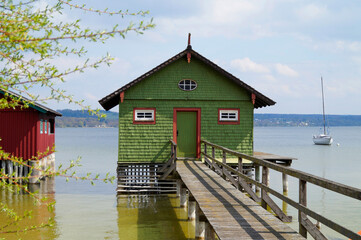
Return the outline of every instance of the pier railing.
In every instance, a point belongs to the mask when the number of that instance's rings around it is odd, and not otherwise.
[[[320,177],[264,160],[249,156],[206,141],[202,140],[204,147],[202,154],[204,156],[204,160],[211,168],[240,189],[243,188],[256,202],[260,202],[266,210],[268,205],[273,211],[282,221],[287,222],[292,221],[291,217],[287,216],[277,205],[268,194],[271,194],[281,200],[292,206],[298,210],[299,233],[306,238],[308,232],[314,239],[327,239],[316,226],[312,223],[308,217],[312,218],[339,233],[349,238],[361,240],[361,236],[354,232],[308,208],[307,207],[307,183],[311,183],[325,189],[359,200],[361,200],[361,189],[352,187],[325,179]],[[299,179],[299,202],[295,201],[269,187],[269,168],[286,175]],[[257,166],[262,166],[262,180],[259,182],[248,176],[243,173],[243,160],[248,160]],[[238,164],[236,169],[227,164],[227,153],[232,156],[238,158]],[[250,184],[260,188],[261,190],[261,198],[254,192]],[[216,159],[215,153],[215,149],[222,151],[222,161]],[[211,154],[208,153],[208,145],[211,149]]]

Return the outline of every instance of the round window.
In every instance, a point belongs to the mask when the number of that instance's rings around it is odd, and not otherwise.
[[[196,89],[197,85],[198,84],[194,81],[189,79],[183,79],[185,80],[181,80],[178,84],[179,88],[186,91],[191,91],[195,89]]]

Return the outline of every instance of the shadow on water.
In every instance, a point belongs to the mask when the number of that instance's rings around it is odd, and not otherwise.
[[[177,239],[181,240],[188,239],[195,239],[194,222],[188,221],[187,210],[179,207],[179,199],[174,195],[163,196],[151,195],[125,195],[117,197],[118,225],[119,239],[145,239],[150,240],[157,239]]]
[[[32,184],[28,186],[29,191],[36,193],[37,196],[45,197],[48,199],[43,203],[35,202],[33,198],[28,193],[12,191],[8,189],[0,188],[0,202],[4,204],[11,209],[21,218],[23,217],[26,212],[31,211],[31,218],[27,217],[19,220],[16,224],[12,224],[13,218],[9,217],[4,211],[0,211],[0,238],[11,239],[53,239],[57,238],[57,223],[53,222],[53,227],[44,227],[31,230],[31,226],[40,226],[40,225],[48,222],[50,218],[54,219],[55,215],[55,208],[53,212],[48,211],[47,203],[54,202],[55,199],[54,194],[55,183],[54,179],[49,179],[49,178],[38,184]]]

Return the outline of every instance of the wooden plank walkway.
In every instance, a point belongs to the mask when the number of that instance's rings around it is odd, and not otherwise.
[[[263,208],[244,194],[236,189],[228,182],[223,179],[201,162],[193,161],[177,161],[177,170],[182,180],[197,202],[202,211],[218,236],[220,240],[251,239],[305,239],[295,231]]]

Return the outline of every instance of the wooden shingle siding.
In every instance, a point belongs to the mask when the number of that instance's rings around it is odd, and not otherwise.
[[[253,105],[248,101],[181,101],[141,100],[129,100],[119,105],[119,161],[124,162],[164,162],[170,157],[170,148],[169,141],[173,136],[173,108],[201,108],[201,138],[232,149],[248,154],[252,154],[253,144]],[[135,125],[132,120],[134,107],[152,107],[156,108],[156,124],[152,125]],[[218,125],[218,108],[240,108],[240,125]]]
[[[185,58],[181,58],[128,89],[124,92],[124,101],[119,103],[119,162],[164,162],[168,160],[170,155],[170,147],[169,140],[173,138],[173,108],[201,108],[201,138],[228,148],[252,155],[253,147],[253,106],[250,93],[203,62],[197,59],[193,59],[188,64]],[[156,108],[155,124],[133,124],[133,112],[134,108]],[[236,125],[226,125],[218,124],[218,111],[220,109],[240,109],[239,115],[240,123]],[[182,79],[191,79],[197,83],[197,88],[192,91],[186,91],[179,89],[178,84]]]
[[[247,91],[241,88],[236,84],[223,76],[197,59],[192,60],[188,65],[186,59],[180,59],[177,61],[172,63],[167,67],[149,77],[126,91],[125,94],[124,101],[131,99],[147,99],[151,100],[155,99],[178,100],[218,100],[222,101],[226,100],[235,101],[240,101],[244,100],[251,101],[251,96]],[[190,79],[195,81],[198,85],[196,89],[192,91],[185,91],[178,88],[178,82],[184,79]]]

